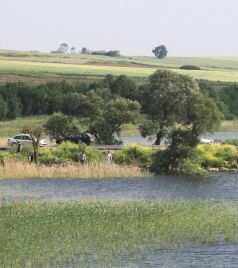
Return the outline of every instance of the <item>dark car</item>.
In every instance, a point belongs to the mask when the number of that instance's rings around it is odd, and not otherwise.
[[[89,144],[95,141],[95,139],[94,135],[93,135],[89,133],[80,133],[78,134],[74,134],[68,135],[64,137],[60,138],[57,138],[56,141],[57,144],[62,144],[60,143],[68,141],[78,144],[80,142],[82,142],[86,144],[87,145],[91,145]]]

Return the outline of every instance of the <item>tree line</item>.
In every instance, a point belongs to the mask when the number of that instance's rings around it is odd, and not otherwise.
[[[9,83],[0,87],[0,116],[1,120],[13,119],[20,116],[47,114],[51,116],[44,125],[36,128],[30,127],[26,128],[30,134],[43,129],[54,139],[59,135],[67,135],[79,131],[78,124],[75,124],[73,118],[79,118],[84,119],[88,128],[87,131],[95,135],[99,143],[106,144],[114,144],[118,142],[122,125],[126,123],[134,122],[139,118],[139,129],[142,136],[156,136],[155,144],[159,145],[163,139],[166,139],[169,145],[167,149],[156,152],[153,164],[153,171],[177,171],[182,166],[189,169],[197,169],[197,173],[200,173],[199,157],[193,149],[198,144],[200,135],[218,129],[221,118],[238,115],[237,108],[238,85],[234,84],[221,86],[216,90],[215,85],[205,81],[198,82],[190,77],[166,70],[159,70],[147,78],[145,82],[138,85],[130,78],[124,75],[116,77],[107,74],[103,80],[87,83],[79,82],[75,87],[65,82],[50,82],[40,85],[32,86],[21,83]]]

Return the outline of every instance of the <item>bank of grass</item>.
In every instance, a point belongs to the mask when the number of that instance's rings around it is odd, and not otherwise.
[[[214,204],[206,202],[191,203],[187,202],[153,202],[131,201],[124,202],[102,201],[80,201],[76,202],[1,204],[0,209],[0,267],[46,267],[50,263],[58,263],[75,256],[79,257],[78,267],[88,267],[95,262],[98,267],[114,267],[114,261],[123,251],[125,255],[140,254],[146,248],[174,249],[180,246],[185,246],[192,243],[200,243],[211,244],[219,241],[238,242],[238,215],[237,210],[230,206],[223,204]]]
[[[0,179],[32,179],[37,178],[60,179],[89,179],[112,178],[130,178],[150,176],[149,172],[143,171],[138,167],[134,166],[124,166],[113,164],[109,165],[105,163],[90,163],[83,165],[79,163],[67,163],[60,165],[55,165],[53,164],[49,166],[45,165],[40,165],[30,164],[25,161],[18,161],[9,159],[5,161],[4,167],[0,167]]]

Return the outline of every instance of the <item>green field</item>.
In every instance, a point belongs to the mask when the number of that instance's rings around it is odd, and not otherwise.
[[[95,79],[109,74],[117,75],[124,74],[136,78],[144,79],[154,72],[157,68],[164,68],[171,69],[182,74],[190,75],[196,79],[205,79],[214,81],[233,82],[238,82],[238,57],[205,57],[201,58],[197,57],[169,57],[159,60],[154,57],[123,57],[115,57],[72,54],[74,55],[64,54],[44,53],[28,52],[0,51],[0,83],[22,81],[33,83],[38,83],[50,80],[56,80],[63,79],[74,82],[80,79]],[[178,69],[183,65],[195,65],[201,68],[201,70],[192,71]]]
[[[238,218],[237,209],[232,205],[204,202],[191,203],[187,202],[152,202],[132,201],[128,202],[92,201],[85,201],[71,202],[37,203],[20,204],[22,203],[5,204],[5,202],[0,203],[0,267],[61,267],[65,260],[69,260],[75,256],[80,260],[77,267],[94,267],[89,261],[90,260],[96,263],[96,267],[114,267],[114,261],[121,253],[139,257],[147,249],[174,249],[178,247],[193,244],[210,244],[223,241],[230,242],[237,242]],[[49,265],[58,263],[59,265]]]

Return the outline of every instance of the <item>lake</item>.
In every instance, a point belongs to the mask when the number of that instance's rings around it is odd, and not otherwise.
[[[9,201],[18,199],[19,201],[30,200],[83,200],[88,199],[97,200],[101,199],[120,200],[188,200],[192,201],[201,200],[211,200],[217,202],[223,201],[230,202],[237,202],[238,198],[238,173],[213,173],[204,178],[196,179],[163,175],[145,178],[127,179],[87,179],[89,180],[49,179],[0,180],[0,191],[6,198]],[[125,252],[116,258],[116,267],[180,267],[184,268],[191,267],[227,267],[232,268],[238,267],[238,244],[217,243],[213,245],[193,245],[175,250],[167,250],[146,246],[146,249],[133,256],[128,256]],[[60,267],[65,268],[80,267],[80,256],[76,256],[62,263],[54,262],[50,263],[45,267]],[[89,259],[88,261],[89,267],[102,267]]]

